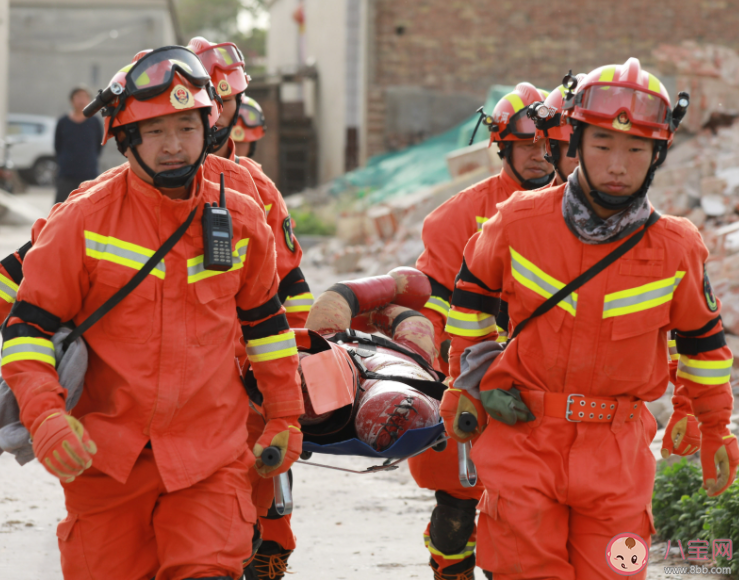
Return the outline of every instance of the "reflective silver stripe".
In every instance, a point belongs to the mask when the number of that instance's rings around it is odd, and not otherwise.
[[[288,332],[278,335],[274,335],[263,339],[251,340],[247,342],[246,349],[248,358],[252,363],[272,360],[297,354],[297,348],[294,332]]]
[[[522,265],[515,258],[511,260],[512,271],[550,295],[548,296],[527,285],[530,289],[547,298],[555,294],[560,288],[555,287],[544,279]],[[559,302],[564,303],[568,305],[572,311],[571,313],[576,312],[577,304],[571,293]]]
[[[50,346],[23,343],[25,344],[18,344],[2,349],[2,356],[4,357],[20,353],[33,352],[54,357],[55,351],[52,343],[49,342]]]
[[[437,308],[444,311],[445,313],[449,311],[450,307],[448,302],[438,297],[431,295],[425,305],[426,308],[435,309]]]
[[[17,286],[10,280],[4,276],[0,274],[0,297],[8,302],[15,302],[17,294]]]
[[[633,306],[648,301],[672,295],[673,291],[673,286],[671,285],[666,287],[649,291],[639,295],[619,299],[615,299],[605,303],[605,307],[610,310],[613,309]]]
[[[121,247],[112,243],[99,241],[104,236],[97,236],[97,240],[86,236],[85,241],[86,248],[89,256],[100,259],[107,259],[116,263],[137,269],[141,269],[149,259],[154,252],[149,255],[138,251],[132,248],[133,244],[127,244],[128,248]],[[161,274],[157,277],[163,278],[165,273],[165,263],[162,261],[153,268]],[[91,232],[86,232],[86,234],[91,234]],[[110,258],[119,258],[118,260]]]
[[[470,330],[478,330],[491,329],[495,327],[495,321],[494,317],[490,317],[483,320],[475,321],[467,321],[459,320],[458,318],[449,316],[447,325],[456,328]]]
[[[727,381],[730,375],[731,361],[714,361],[717,362],[725,362],[726,366],[722,368],[702,368],[695,366],[691,366],[685,363],[682,356],[678,363],[678,369],[680,372],[698,377],[715,378],[722,378],[727,377]],[[690,361],[694,363],[698,362],[702,362],[700,361]]]
[[[313,299],[293,299],[290,297],[288,297],[285,303],[285,308],[290,307],[311,306],[315,303]]]

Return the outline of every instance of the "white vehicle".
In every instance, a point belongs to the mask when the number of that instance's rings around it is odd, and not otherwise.
[[[7,117],[6,140],[11,147],[9,155],[14,167],[25,181],[42,186],[50,186],[54,184],[57,172],[57,165],[54,146],[54,136],[57,119],[49,116],[25,114],[17,114],[9,113]]]

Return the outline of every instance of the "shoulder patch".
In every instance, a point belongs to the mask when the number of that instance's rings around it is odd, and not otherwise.
[[[283,222],[283,231],[286,244],[289,250],[294,253],[296,249],[290,216],[288,215]]]
[[[712,312],[716,312],[718,308],[718,304],[712,289],[709,278],[704,264],[703,289],[704,295],[708,308]]]

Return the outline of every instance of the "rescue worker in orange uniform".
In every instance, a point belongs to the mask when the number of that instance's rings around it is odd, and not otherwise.
[[[434,325],[437,352],[441,351],[443,341],[449,337],[444,330],[455,277],[460,268],[465,244],[497,211],[496,206],[518,190],[540,188],[551,182],[554,177],[553,167],[544,159],[545,151],[543,141],[534,142],[535,127],[527,112],[527,106],[544,100],[548,94],[527,83],[520,83],[512,93],[506,95],[497,103],[491,116],[487,117],[486,124],[491,130],[490,143],[497,143],[504,168],[499,173],[457,194],[426,217],[422,232],[425,249],[415,266],[428,276],[432,287],[432,296],[421,311]],[[482,492],[482,486],[464,488],[457,477],[458,447],[450,444],[441,454],[431,450],[409,460],[411,472],[418,486],[436,491],[437,504],[424,535],[425,542],[431,554],[430,562],[436,580],[472,578],[475,565],[475,524],[476,506]],[[443,371],[448,370],[441,356],[436,364]]]
[[[700,425],[704,485],[710,497],[722,493],[734,479],[739,459],[739,445],[727,428],[734,400],[728,382],[733,358],[724,338],[719,301],[714,297],[704,266],[708,252],[697,229],[686,219],[655,214],[646,194],[656,169],[662,161],[689,100],[683,93],[673,111],[666,88],[633,57],[624,64],[601,67],[587,75],[564,104],[564,115],[574,128],[568,155],[579,153],[579,166],[564,185],[538,192],[520,192],[498,207],[499,212],[466,247],[446,328],[452,336],[450,367],[456,387],[462,361],[497,338],[496,321],[499,299],[509,302],[509,330],[516,334],[488,368],[478,387],[453,388],[445,392],[441,411],[449,434],[461,442],[471,437],[457,427],[463,410],[479,416],[472,456],[485,489],[480,505],[478,564],[495,580],[534,579],[614,578],[605,558],[608,542],[619,533],[634,533],[648,541],[655,530],[650,506],[656,463],[648,447],[656,432],[656,422],[644,404],[664,394],[669,376],[667,330],[676,329],[677,381],[687,392]],[[637,245],[568,294],[542,315],[528,318],[549,298],[628,241]],[[646,578],[646,569],[633,577]],[[469,292],[481,307],[474,307]]]
[[[218,120],[215,141],[212,151],[216,156],[230,160],[247,169],[255,181],[267,213],[267,220],[275,232],[278,255],[278,272],[280,276],[280,288],[279,295],[286,309],[291,327],[303,327],[314,298],[299,266],[302,258],[302,251],[292,231],[292,222],[281,194],[273,182],[261,169],[261,165],[249,158],[236,155],[236,148],[231,134],[238,120],[243,96],[247,86],[248,76],[244,74],[244,64],[243,57],[237,47],[231,43],[213,44],[201,37],[194,37],[187,46],[200,57],[209,73],[217,92],[223,101],[223,111]]]
[[[224,173],[230,188],[253,197],[258,203],[263,204],[268,224],[274,233],[277,252],[278,274],[280,278],[279,296],[286,308],[288,320],[292,328],[303,327],[314,299],[299,267],[303,254],[298,239],[293,233],[289,215],[284,200],[272,181],[267,178],[256,163],[233,163],[236,159],[222,143],[228,143],[229,133],[220,129],[216,134],[212,148],[217,148],[222,155],[209,154],[204,163],[205,178],[218,183],[220,173]],[[224,43],[204,50],[204,60],[212,65],[211,77],[214,85],[221,84],[222,89],[233,86],[243,94],[247,84],[243,60],[237,47],[232,43]],[[22,259],[32,244],[30,242],[0,262],[0,321],[5,319],[15,299],[15,294],[22,279]],[[126,163],[105,172],[92,181],[84,182],[76,192],[78,193],[117,175],[129,167]],[[36,222],[32,231],[39,232],[47,220],[41,219]],[[225,72],[217,65],[221,62],[230,59],[229,69]],[[151,50],[140,51],[135,57],[135,62]],[[220,58],[211,58],[207,55],[211,51],[216,51]],[[227,95],[223,104],[232,103]]]
[[[219,186],[205,179],[201,165],[212,143],[213,127],[219,113],[209,75],[195,55],[184,47],[163,47],[120,70],[101,97],[106,108],[105,140],[114,137],[130,162],[124,171],[57,206],[23,261],[24,280],[3,330],[2,373],[19,402],[22,422],[30,430],[37,459],[63,484],[68,515],[57,530],[65,578],[173,579],[206,578],[222,580],[242,577],[244,557],[253,552],[252,531],[257,517],[250,497],[247,472],[254,463],[265,478],[287,470],[300,453],[302,437],[297,420],[303,412],[295,341],[278,298],[274,240],[261,207],[246,196],[225,190],[226,206],[231,214],[233,266],[227,271],[205,269],[202,219],[204,204],[219,202]],[[65,320],[79,324],[128,282],[174,231],[189,222],[184,235],[144,281],[84,334],[90,355],[83,393],[71,415],[64,411],[64,392],[57,380],[51,336]],[[237,333],[243,334],[250,363],[263,399],[259,408],[268,421],[252,452],[247,447],[246,419],[250,404],[232,355]],[[280,448],[279,464],[269,467],[261,461],[262,451],[269,446]]]
[[[231,138],[234,142],[236,156],[241,157],[253,158],[256,151],[257,141],[261,139],[265,134],[266,128],[266,122],[264,114],[260,105],[253,99],[243,94],[241,98],[241,104],[238,111],[238,117],[231,132]]]

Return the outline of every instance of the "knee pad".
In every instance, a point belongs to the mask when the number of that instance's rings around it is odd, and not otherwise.
[[[283,515],[277,514],[276,507],[274,500],[273,500],[272,504],[269,509],[265,518],[271,520],[276,520],[285,516]],[[292,491],[293,487],[293,478],[292,469],[288,470],[288,474],[290,490]]]
[[[475,521],[477,501],[473,499],[463,500],[457,499],[442,491],[436,491],[437,505],[432,512],[430,524],[430,538],[433,545],[436,549],[446,555],[458,554],[463,551],[475,527]]]

